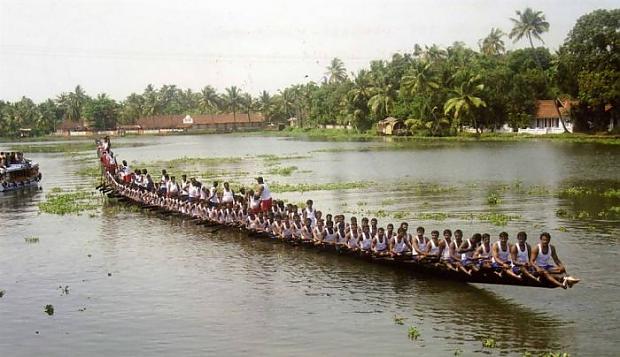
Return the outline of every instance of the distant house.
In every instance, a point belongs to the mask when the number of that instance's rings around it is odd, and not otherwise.
[[[402,133],[406,131],[406,127],[403,120],[391,117],[389,117],[382,120],[377,123],[377,133],[383,135],[402,135]]]
[[[165,115],[139,118],[131,129],[133,133],[137,130],[139,134],[159,134],[198,130],[211,130],[219,132],[226,132],[236,130],[251,130],[262,129],[265,125],[265,120],[261,113],[250,113],[250,115],[243,113],[237,113],[235,116],[232,112],[223,114],[187,115]],[[128,128],[123,128],[127,133]]]
[[[573,127],[570,114],[571,102],[567,100],[563,102],[559,100],[538,100],[536,103],[536,111],[534,116],[530,121],[530,125],[526,129],[521,128],[517,131],[520,133],[539,134],[559,134],[565,132],[562,122],[563,121],[566,128],[569,132],[573,132]],[[558,110],[561,116],[558,114]]]
[[[93,131],[89,128],[87,123],[84,118],[77,121],[73,121],[66,118],[57,128],[55,134],[65,136],[86,136],[93,135]]]

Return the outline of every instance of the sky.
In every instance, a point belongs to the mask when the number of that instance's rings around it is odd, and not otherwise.
[[[37,102],[71,91],[79,84],[92,96],[102,92],[120,101],[133,92],[141,93],[149,83],[157,87],[167,83],[198,91],[206,85],[212,85],[219,91],[234,85],[254,95],[265,89],[272,93],[289,85],[311,81],[320,82],[332,57],[342,59],[349,73],[368,66],[371,60],[389,59],[393,53],[412,52],[415,44],[448,46],[458,40],[477,50],[478,41],[486,36],[493,26],[509,33],[515,12],[529,7],[544,13],[551,29],[542,37],[552,52],[558,49],[579,17],[597,9],[619,8],[620,0],[548,0],[544,1],[506,0],[374,0],[289,1],[281,0],[219,1],[201,0],[0,0],[0,99],[14,101],[26,96]],[[528,46],[525,40],[515,43],[504,37],[508,50]]]

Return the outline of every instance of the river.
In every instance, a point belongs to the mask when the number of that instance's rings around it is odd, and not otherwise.
[[[548,231],[568,271],[583,281],[569,290],[471,284],[445,281],[345,258],[252,239],[240,234],[200,227],[186,221],[128,209],[108,201],[96,213],[60,216],[39,212],[38,205],[52,188],[91,187],[91,180],[75,173],[85,162],[65,153],[35,153],[26,155],[39,163],[44,176],[41,189],[0,194],[0,291],[0,351],[5,356],[201,355],[404,355],[441,356],[490,354],[520,356],[526,352],[563,351],[575,356],[615,356],[620,348],[618,261],[620,250],[620,219],[599,213],[620,205],[620,198],[564,197],[556,192],[567,187],[592,187],[602,191],[620,189],[620,146],[541,141],[473,143],[423,143],[403,145],[378,142],[329,142],[255,136],[209,135],[197,136],[141,137],[117,139],[112,144],[143,144],[136,147],[119,147],[114,154],[130,163],[196,157],[236,157],[213,167],[195,167],[195,172],[231,172],[231,180],[248,186],[259,172],[268,182],[299,183],[371,182],[362,188],[281,193],[276,196],[298,203],[311,197],[322,212],[378,216],[380,225],[405,220],[412,227],[463,229],[466,237],[475,232],[489,232],[495,241],[500,231],[507,230],[513,243],[518,230],[528,231],[528,242],[535,244],[541,231]],[[481,217],[497,213],[509,217],[503,227]],[[269,173],[273,167],[296,167],[289,177]],[[421,334],[416,342],[408,339],[408,326],[414,326]],[[482,348],[482,338],[494,338],[497,348]],[[53,304],[55,312],[51,317],[43,311],[46,304]],[[394,316],[404,317],[404,325],[395,324]],[[39,237],[38,243],[26,243],[26,237]],[[489,194],[499,197],[498,202],[489,203]],[[2,143],[1,151],[12,144]],[[402,219],[392,218],[399,211]]]

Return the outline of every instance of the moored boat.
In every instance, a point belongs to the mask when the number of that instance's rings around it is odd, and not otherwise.
[[[7,153],[2,153],[2,159],[0,163],[0,192],[16,190],[28,187],[38,186],[38,184],[42,178],[42,174],[40,173],[38,163],[34,162],[23,157],[23,153],[15,152],[9,152]]]

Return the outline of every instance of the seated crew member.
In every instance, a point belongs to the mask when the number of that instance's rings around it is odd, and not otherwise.
[[[305,219],[305,223],[303,226],[301,230],[301,240],[304,241],[312,241],[313,237],[313,234],[312,221],[309,217]]]
[[[482,267],[487,268],[491,268],[492,248],[490,242],[490,236],[488,233],[482,234],[482,242],[476,250],[473,255],[473,259],[478,259],[478,264],[471,267],[476,270]]]
[[[234,204],[234,192],[230,189],[229,184],[228,182],[224,182],[224,187],[222,195],[221,203],[225,205]]]
[[[459,271],[453,263],[458,260],[454,258],[456,258],[455,247],[454,242],[452,238],[452,233],[450,229],[445,229],[443,232],[443,240],[439,243],[440,255],[441,256],[440,260],[448,269],[455,271]]]
[[[167,192],[166,196],[169,197],[177,197],[179,193],[179,186],[176,180],[175,176],[171,176],[167,186]]]
[[[420,226],[416,230],[417,235],[411,241],[412,255],[419,259],[423,258],[427,255],[428,247],[428,238],[424,236],[424,232],[425,232],[424,228]]]
[[[337,241],[338,236],[338,232],[334,227],[334,221],[330,220],[328,221],[327,221],[323,236],[321,243],[329,245],[335,245]]]
[[[499,236],[499,240],[492,245],[492,267],[495,269],[499,276],[503,276],[503,272],[517,279],[521,279],[521,277],[515,274],[512,270],[511,263],[510,265],[511,257],[511,246],[508,242],[509,237],[507,232],[501,232]]]
[[[388,223],[386,227],[387,228],[385,232],[387,242],[389,243],[396,234],[396,232],[394,232],[394,226],[392,223]]]
[[[564,267],[557,254],[555,247],[550,244],[550,234],[544,231],[540,236],[540,242],[532,248],[530,260],[530,264],[540,276],[555,285],[564,288],[571,287],[576,283],[580,280],[567,275],[565,267]],[[551,259],[555,264],[553,266]],[[558,281],[559,277],[562,281]]]
[[[254,212],[258,212],[260,209],[260,200],[254,195],[254,191],[253,190],[249,190],[247,194],[248,196],[248,210]],[[288,218],[293,219],[295,219],[294,218],[293,214]]]
[[[210,189],[209,188],[208,199],[208,205],[211,207],[215,207],[219,204],[219,200],[217,196],[217,191],[218,181],[213,181],[213,183]]]
[[[257,177],[256,179],[258,183],[257,195],[260,200],[260,210],[264,212],[270,211],[272,206],[272,199],[270,191],[268,185],[264,181],[263,177]]]
[[[370,221],[370,234],[373,238],[377,235],[378,231],[378,227],[377,225],[378,223],[377,218],[372,218]]]
[[[530,272],[530,264],[531,249],[530,245],[526,242],[527,238],[526,232],[522,231],[517,233],[517,243],[511,246],[511,265],[513,273],[514,273],[521,277],[526,277],[532,279],[536,279]]]
[[[461,255],[459,270],[469,275],[471,275],[472,268],[474,264],[473,256],[482,238],[481,234],[475,233],[472,237],[462,242],[457,252]]]
[[[304,208],[302,212],[303,212],[304,217],[307,218],[311,219],[312,226],[314,227],[316,224],[317,219],[316,215],[316,211],[313,207],[313,201],[311,200],[307,200],[306,203],[306,208]]]
[[[346,246],[349,250],[354,251],[358,251],[359,249],[360,234],[357,226],[356,223],[351,226],[349,231],[346,236]]]
[[[426,252],[427,256],[437,258],[437,260],[440,256],[441,252],[439,237],[439,231],[435,230],[434,229],[431,233],[431,239],[429,240],[429,244],[427,244],[427,250]]]
[[[281,226],[280,237],[284,240],[288,240],[293,239],[293,230],[289,220],[289,218],[286,214],[283,218],[282,227]]]
[[[388,239],[386,235],[383,227],[379,227],[376,235],[373,240],[372,245],[372,252],[377,256],[385,256],[389,255],[389,249],[388,251],[389,246]]]
[[[367,254],[370,254],[371,252],[373,238],[370,232],[370,227],[367,225],[362,227],[362,231],[359,242],[360,247],[360,251]]]
[[[398,230],[396,235],[393,239],[390,248],[390,256],[394,258],[403,258],[407,257],[411,255],[412,248],[409,241],[406,238],[406,230],[401,226]]]
[[[326,228],[324,225],[323,220],[318,220],[316,225],[313,229],[312,231],[313,235],[313,239],[315,243],[315,244],[319,244],[323,242],[324,236],[325,236]]]

